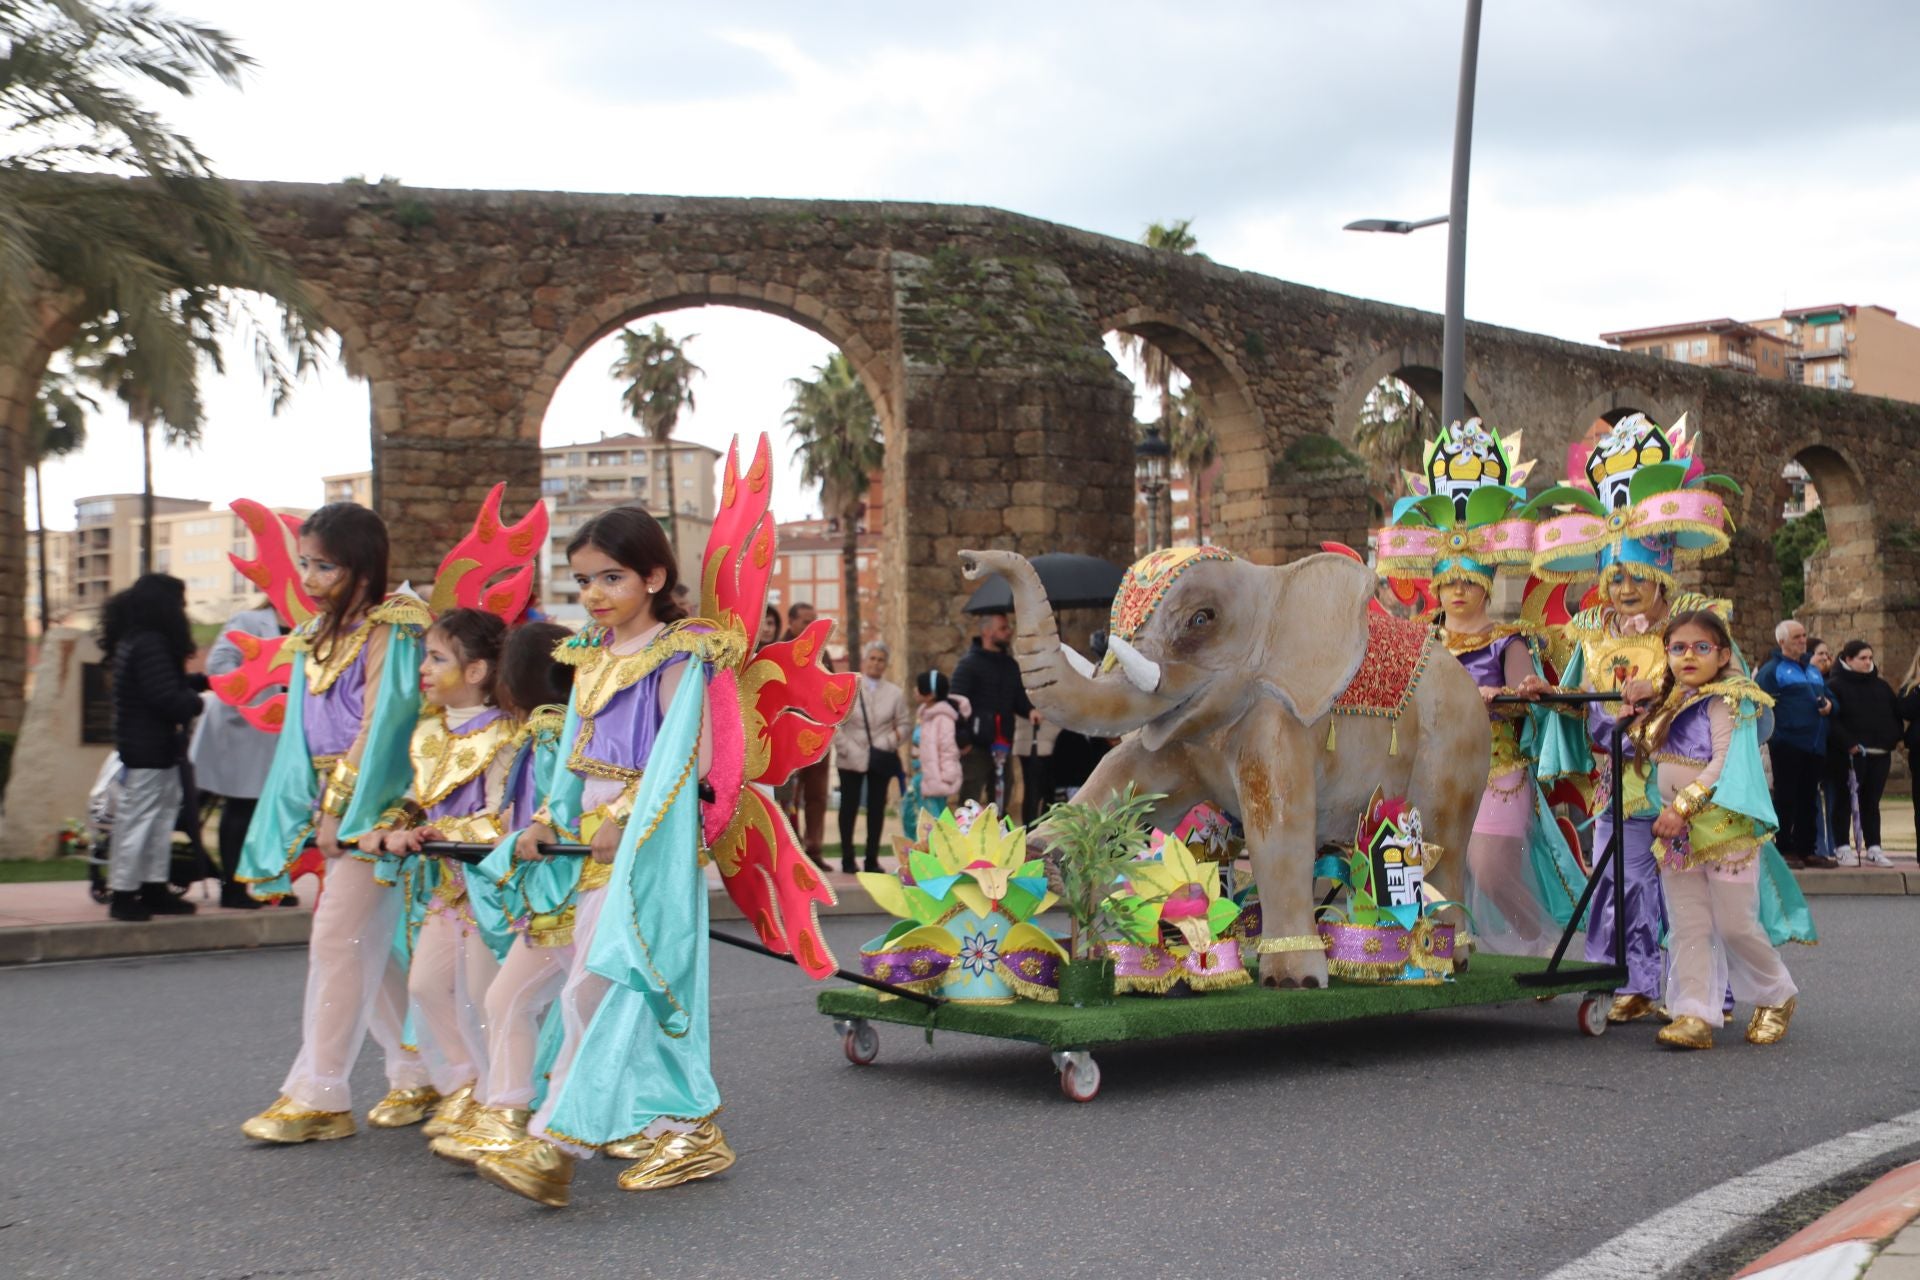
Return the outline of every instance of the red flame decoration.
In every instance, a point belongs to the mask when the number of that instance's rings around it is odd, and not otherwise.
[[[512,525],[502,526],[499,512],[506,485],[502,482],[491,489],[469,533],[456,544],[439,566],[427,607],[436,616],[456,607],[483,608],[511,624],[519,620],[531,599],[539,550],[548,538],[549,520],[544,500],[536,503],[526,516]],[[495,575],[511,570],[506,577],[494,583]]]

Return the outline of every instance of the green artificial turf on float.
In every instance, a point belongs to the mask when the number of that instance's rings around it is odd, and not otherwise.
[[[819,993],[816,1006],[822,1014],[1032,1042],[1057,1051],[1122,1042],[1327,1023],[1448,1008],[1534,1000],[1537,996],[1587,991],[1591,983],[1582,980],[1549,987],[1520,986],[1514,975],[1544,969],[1543,960],[1478,954],[1467,972],[1442,985],[1363,985],[1336,980],[1329,989],[1279,990],[1253,985],[1188,997],[1122,995],[1111,1006],[1078,1008],[1022,999],[1008,1004],[945,1003],[935,1008],[860,987],[832,988]]]

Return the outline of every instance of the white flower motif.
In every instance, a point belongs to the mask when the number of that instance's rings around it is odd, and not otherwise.
[[[991,971],[999,960],[997,941],[983,931],[979,933],[964,936],[959,954],[959,959],[962,969],[972,977],[979,977]]]

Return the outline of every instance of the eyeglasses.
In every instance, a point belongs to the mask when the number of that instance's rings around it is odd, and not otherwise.
[[[1694,642],[1676,642],[1668,645],[1666,651],[1670,657],[1681,658],[1691,654],[1701,657],[1709,656],[1720,648],[1719,643],[1712,641],[1698,641]]]

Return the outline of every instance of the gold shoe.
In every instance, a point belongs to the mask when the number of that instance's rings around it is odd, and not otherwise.
[[[1649,1015],[1655,1010],[1655,1001],[1648,996],[1637,994],[1615,995],[1606,1019],[1611,1024],[1624,1024]]]
[[[465,1125],[474,1107],[472,1099],[473,1083],[468,1083],[442,1099],[424,1125],[421,1131],[424,1136],[431,1139],[453,1134]]]
[[[1713,1047],[1712,1031],[1706,1021],[1694,1015],[1677,1015],[1673,1021],[1658,1032],[1656,1038],[1659,1043],[1671,1047],[1693,1050],[1704,1050]]]
[[[414,1088],[394,1089],[389,1091],[382,1100],[371,1109],[368,1115],[368,1123],[375,1128],[400,1128],[423,1122],[441,1099],[441,1095],[432,1086],[420,1086]]]
[[[1791,996],[1784,1004],[1776,1006],[1761,1006],[1754,1009],[1746,1033],[1746,1040],[1753,1045],[1769,1045],[1777,1043],[1784,1037],[1797,1006],[1797,997]]]
[[[629,1161],[642,1161],[648,1158],[660,1141],[660,1137],[649,1137],[642,1133],[604,1145],[602,1149],[607,1156],[613,1159]]]
[[[465,1126],[458,1132],[435,1138],[429,1146],[433,1154],[456,1163],[472,1166],[484,1155],[506,1152],[526,1137],[531,1113],[527,1108],[493,1107],[474,1105]]]
[[[718,1128],[709,1121],[703,1121],[690,1133],[670,1132],[661,1136],[648,1157],[619,1174],[618,1185],[626,1191],[658,1190],[713,1176],[732,1166],[738,1160]]]
[[[280,1144],[291,1144],[351,1137],[357,1130],[351,1112],[314,1111],[305,1108],[282,1094],[268,1109],[243,1123],[242,1131],[245,1136],[257,1141]]]
[[[548,1207],[565,1207],[569,1202],[575,1159],[551,1143],[530,1136],[521,1139],[506,1151],[482,1154],[475,1164],[475,1171],[487,1181]]]

